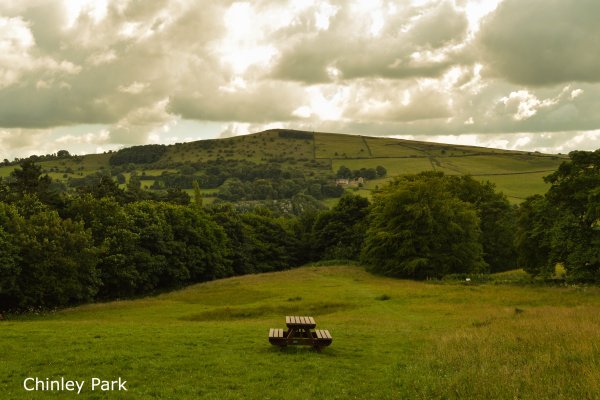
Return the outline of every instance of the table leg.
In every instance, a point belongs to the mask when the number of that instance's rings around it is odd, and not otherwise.
[[[291,327],[288,331],[286,337],[286,343],[288,344],[292,344],[293,339],[295,335],[295,329]]]

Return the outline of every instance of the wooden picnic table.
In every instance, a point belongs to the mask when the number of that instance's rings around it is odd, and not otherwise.
[[[307,316],[286,316],[286,330],[282,329],[271,328],[269,332],[269,343],[283,347],[290,345],[309,345],[315,347],[319,352],[321,347],[329,346],[332,342],[332,338],[328,330],[316,330],[316,323],[313,317]]]

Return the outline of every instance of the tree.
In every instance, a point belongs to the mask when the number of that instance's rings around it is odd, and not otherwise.
[[[366,228],[366,218],[368,214],[369,200],[360,196],[346,193],[331,210],[320,213],[316,218],[313,228],[313,235],[314,251],[316,259],[358,259],[363,242]]]
[[[74,199],[66,211],[67,216],[82,222],[91,230],[94,241],[99,250],[100,260],[98,267],[102,284],[98,297],[105,298],[128,297],[133,295],[147,293],[157,289],[178,287],[186,283],[202,281],[232,275],[230,264],[226,257],[228,239],[222,229],[201,209],[190,207],[151,201],[142,201],[121,205],[113,198],[108,197],[96,199],[89,195]]]
[[[186,267],[189,271],[191,282],[196,282],[215,279],[233,275],[231,264],[227,258],[228,238],[224,230],[213,221],[200,207],[187,207],[163,204],[166,223],[171,226],[173,237],[170,250],[171,254],[168,258],[170,265],[178,263]]]
[[[253,214],[247,213],[240,216],[248,242],[247,248],[253,268],[257,272],[264,272],[282,270],[297,265],[297,252],[298,244],[294,236],[278,221],[269,216],[265,215]]]
[[[516,249],[514,243],[514,234],[516,227],[516,209],[511,205],[503,194],[495,191],[495,184],[488,182],[481,182],[469,176],[446,176],[449,191],[454,194],[461,200],[473,204],[480,220],[481,238],[485,261],[490,267],[490,272],[497,272],[514,269],[517,263]]]
[[[52,180],[47,174],[42,176],[42,168],[30,160],[26,160],[21,163],[20,167],[13,170],[10,175],[11,178],[8,184],[10,193],[8,197],[13,199],[20,199],[27,195],[35,195],[45,204],[53,206],[55,208],[61,208],[63,205],[58,188],[59,186],[52,185]]]
[[[7,311],[11,309],[16,309],[19,303],[20,295],[20,291],[17,279],[21,272],[18,239],[15,233],[20,232],[20,225],[23,221],[15,207],[11,205],[0,203],[0,311]]]
[[[10,190],[8,185],[5,180],[1,177],[0,178],[0,202],[5,202],[9,201],[10,194]]]
[[[1,306],[15,310],[24,310],[34,308],[54,308],[93,300],[100,284],[96,270],[97,258],[90,233],[84,229],[83,224],[68,219],[62,220],[57,212],[46,209],[37,212],[26,219],[13,210],[5,207],[0,217],[2,230],[12,236],[7,245],[12,255],[13,263],[7,263],[11,273],[7,279],[5,266],[0,278],[4,300]],[[8,290],[4,293],[4,286],[8,286]],[[5,243],[8,235],[3,234]]]
[[[10,175],[12,179],[9,185],[12,192],[21,196],[26,193],[33,194],[38,194],[47,191],[52,179],[47,175],[42,176],[42,167],[29,160],[25,160],[20,166],[20,168],[16,168]]]
[[[138,293],[143,293],[147,283],[141,267],[153,256],[142,247],[140,235],[132,231],[134,221],[121,204],[113,197],[94,198],[91,194],[86,194],[72,200],[65,212],[67,217],[82,222],[86,228],[91,230],[93,240],[98,249],[99,262],[97,267],[102,284],[99,289],[98,297],[104,299],[128,297]]]
[[[422,279],[430,277],[439,277],[453,273],[481,273],[487,270],[480,241],[479,222],[475,208],[447,191],[447,183],[442,176],[414,176],[398,179],[387,186],[375,198],[371,212],[370,226],[366,234],[361,258],[372,271],[390,276]]]
[[[352,172],[348,167],[344,166],[340,166],[340,167],[337,172],[336,175],[337,178],[348,179],[352,178]]]
[[[125,164],[134,163],[136,164],[151,163],[158,161],[167,151],[167,146],[163,145],[143,145],[141,146],[135,146],[122,149],[112,155],[109,161],[111,166],[121,165]]]
[[[182,205],[186,205],[190,204],[191,200],[190,196],[182,190],[177,188],[173,189],[174,188],[169,188],[164,196],[161,200],[174,204]]]
[[[227,245],[227,256],[230,261],[233,274],[238,275],[259,272],[256,267],[255,263],[250,254],[250,240],[248,236],[249,233],[242,221],[240,214],[234,210],[231,204],[220,204],[209,209],[213,220],[224,230],[228,238]]]
[[[550,245],[552,250],[550,262],[554,264],[559,262],[564,265],[569,279],[579,281],[589,281],[600,282],[600,149],[593,152],[583,151],[576,151],[569,153],[570,160],[563,162],[555,172],[544,179],[552,185],[545,196],[554,221],[551,225],[552,236]]]
[[[95,182],[90,185],[83,186],[78,189],[81,194],[90,193],[94,197],[98,199],[106,197],[112,197],[120,201],[124,201],[125,195],[124,191],[120,189],[118,185],[110,176],[104,174],[100,174],[91,182]]]
[[[515,237],[516,248],[518,253],[518,265],[522,267],[525,271],[534,276],[550,276],[554,271],[554,265],[552,261],[552,231],[555,219],[557,215],[556,210],[553,211],[546,198],[540,195],[536,195],[530,197],[520,205],[518,213],[518,226]]]
[[[203,198],[198,181],[199,180],[194,180],[192,186],[193,184],[194,196],[194,203],[196,207],[202,208],[203,204]]]

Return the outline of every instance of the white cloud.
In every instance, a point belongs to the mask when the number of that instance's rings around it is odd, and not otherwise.
[[[111,49],[111,50],[97,52],[92,54],[88,57],[86,61],[90,64],[94,66],[98,66],[103,64],[107,64],[111,62],[116,60],[117,58],[115,51]]]
[[[339,7],[326,2],[320,4],[315,12],[315,25],[318,30],[328,30],[330,25],[331,18],[335,16],[339,10]]]
[[[129,85],[120,85],[117,90],[123,93],[134,94],[138,94],[144,91],[148,86],[148,84],[135,81]]]
[[[170,100],[166,98],[158,101],[152,104],[147,107],[135,109],[120,120],[109,129],[109,138],[111,143],[132,144],[142,144],[159,137],[161,132],[168,132],[173,125],[177,124],[179,117],[166,111]]]
[[[13,84],[17,82],[26,69],[31,69],[32,61],[29,51],[35,45],[35,41],[27,23],[21,18],[10,18],[0,17],[0,89]]]
[[[68,29],[72,28],[75,24],[76,20],[82,15],[90,17],[96,24],[106,17],[107,13],[107,0],[64,0],[64,6],[66,10],[66,23],[65,28]]]
[[[598,7],[595,2],[566,3],[560,0],[434,0],[390,1],[338,0],[178,1],[67,0],[55,2],[40,1],[0,2],[0,129],[4,129],[2,150],[9,153],[51,149],[40,141],[51,136],[56,143],[96,149],[118,145],[177,140],[190,136],[178,128],[189,121],[210,123],[213,138],[223,128],[223,135],[234,135],[276,126],[378,135],[396,135],[466,141],[515,148],[533,147],[564,149],[574,145],[584,147],[597,141],[593,133],[600,127],[600,85],[594,39],[598,25],[593,18]],[[93,130],[70,130],[83,124],[94,124]],[[555,24],[558,15],[564,23]]]
[[[542,108],[546,108],[557,104],[559,99],[547,99],[541,100],[526,90],[520,90],[518,91],[512,92],[506,97],[501,98],[499,102],[503,103],[508,110],[514,110],[516,107],[516,112],[514,113],[513,118],[520,121],[532,117]]]
[[[110,134],[107,129],[103,129],[98,132],[89,132],[82,134],[75,135],[71,134],[64,135],[59,137],[54,140],[55,143],[60,145],[64,147],[66,146],[70,146],[74,144],[88,144],[101,145],[108,144],[110,139]]]
[[[584,91],[581,89],[576,89],[571,92],[571,99],[574,99],[581,95]]]

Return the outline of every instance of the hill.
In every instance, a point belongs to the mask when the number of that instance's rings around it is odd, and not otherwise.
[[[275,129],[254,134],[223,139],[205,140],[166,146],[138,146],[114,152],[70,157],[39,162],[53,179],[71,187],[85,183],[85,177],[100,171],[116,177],[121,176],[120,181],[124,186],[133,175],[139,180],[141,188],[149,190],[180,188],[191,194],[192,181],[197,178],[209,203],[217,195],[231,172],[231,166],[220,176],[216,177],[210,170],[227,164],[239,169],[263,164],[278,165],[285,171],[302,171],[305,176],[299,190],[307,192],[310,185],[334,185],[333,178],[340,167],[344,166],[354,171],[382,166],[387,170],[387,177],[367,180],[357,191],[366,196],[394,176],[429,170],[443,171],[447,174],[469,174],[483,180],[490,180],[515,203],[533,194],[544,193],[547,187],[542,178],[556,169],[566,156],[475,147],[366,136]],[[334,201],[330,190],[318,190],[314,196],[329,203]],[[0,176],[8,176],[15,166],[0,167]],[[256,196],[246,196],[245,200],[262,199]],[[279,195],[265,194],[265,198],[274,198]]]
[[[95,377],[126,380],[128,391],[123,398],[140,399],[255,399],[259,398],[288,399],[323,398],[331,399],[464,398],[475,399],[508,398],[596,398],[600,392],[598,359],[600,352],[595,340],[600,333],[600,292],[599,288],[547,287],[497,283],[508,275],[496,275],[494,284],[412,282],[374,276],[355,266],[306,267],[288,271],[232,278],[195,285],[176,292],[137,300],[88,305],[63,311],[1,322],[0,399],[25,398],[22,383],[26,377],[87,380]],[[308,348],[277,349],[266,341],[269,327],[284,327],[284,315],[313,315],[319,326],[332,332],[334,343],[320,354]],[[70,397],[73,393],[36,393],[35,398]],[[102,398],[102,393],[89,392],[89,385],[83,392],[86,398]]]

